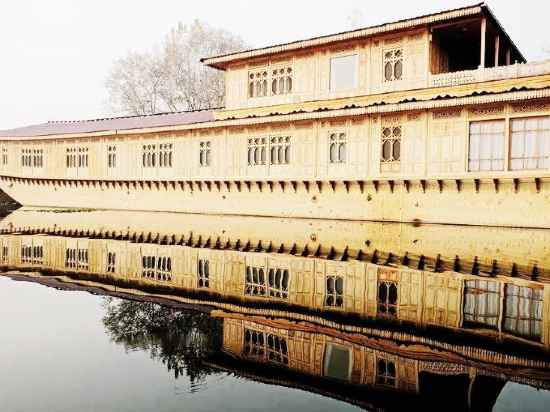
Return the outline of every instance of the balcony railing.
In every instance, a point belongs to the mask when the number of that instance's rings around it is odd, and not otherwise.
[[[516,78],[526,77],[546,74],[550,74],[550,60],[546,60],[538,62],[519,64],[489,68],[482,68],[474,70],[469,70],[457,72],[437,74],[431,74],[429,80],[429,87],[435,87],[456,86],[464,84]]]

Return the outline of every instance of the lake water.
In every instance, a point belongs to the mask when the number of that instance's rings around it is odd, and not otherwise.
[[[0,221],[0,412],[137,411],[352,411],[357,410],[548,411],[550,407],[550,289],[546,231],[523,232],[511,229],[395,225],[363,222],[343,222],[108,212],[73,212],[20,210]]]

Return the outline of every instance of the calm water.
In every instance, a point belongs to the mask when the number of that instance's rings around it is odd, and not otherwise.
[[[248,366],[229,362],[228,367],[220,369],[220,350],[223,338],[222,321],[205,313],[169,309],[155,304],[102,297],[79,291],[63,291],[30,282],[18,282],[0,276],[0,312],[2,316],[0,339],[0,411],[22,411],[201,411],[223,410],[228,411],[342,411],[361,410],[356,406],[305,390],[261,383],[245,377]],[[550,404],[550,392],[507,382],[498,393],[494,411],[547,411]],[[263,378],[277,378],[276,373],[267,372]],[[365,399],[358,392],[357,399]]]

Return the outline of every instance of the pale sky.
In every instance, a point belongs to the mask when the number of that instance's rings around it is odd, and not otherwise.
[[[173,0],[3,0],[0,16],[0,130],[51,120],[71,120],[110,116],[106,103],[104,81],[114,59],[125,55],[127,51],[149,49],[160,42],[169,29],[180,21],[186,23],[199,19],[215,27],[224,28],[242,37],[247,44],[258,47],[351,29],[349,17],[356,10],[360,11],[362,27],[475,3],[475,1],[451,0],[414,0],[372,1],[360,0],[314,1],[280,0],[273,2],[263,2],[248,0],[205,0],[195,1]],[[487,3],[529,61],[550,57],[550,40],[547,35],[550,2],[539,0],[492,0]]]

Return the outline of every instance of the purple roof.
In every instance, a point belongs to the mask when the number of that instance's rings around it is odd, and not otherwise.
[[[73,121],[55,121],[39,124],[6,130],[0,130],[0,137],[11,137],[15,138],[24,137],[32,137],[67,134],[77,134],[106,131],[123,130],[168,126],[174,126],[205,122],[214,120],[214,110],[203,110],[197,111],[169,113],[139,116],[119,117],[89,120]]]

